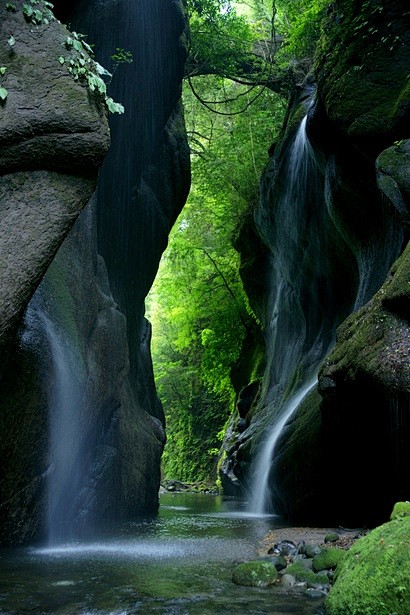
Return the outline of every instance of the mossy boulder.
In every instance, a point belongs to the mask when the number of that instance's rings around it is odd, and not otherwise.
[[[410,33],[402,0],[391,0],[388,4],[382,0],[368,0],[358,3],[351,0],[344,0],[329,5],[322,28],[322,34],[316,56],[316,72],[319,88],[330,119],[336,122],[355,139],[371,139],[376,135],[382,135],[391,142],[402,129],[408,119],[409,110],[408,77]]]
[[[399,213],[404,223],[408,226],[410,225],[410,139],[398,141],[392,146],[381,152],[376,161],[377,182],[380,189],[394,206]]]
[[[394,520],[405,516],[410,516],[410,502],[406,501],[407,502],[397,502],[394,506],[392,513],[390,517],[390,520]]]
[[[276,568],[272,563],[264,561],[250,561],[238,565],[234,570],[232,575],[232,579],[235,584],[244,586],[255,587],[267,587],[274,584],[278,577]]]
[[[397,615],[408,615],[410,611],[410,517],[403,518],[383,524],[361,538],[352,546],[337,569],[335,583],[325,602],[327,613],[331,615],[389,615],[393,613]]]
[[[334,569],[342,560],[345,555],[346,551],[342,549],[336,548],[330,548],[324,549],[317,555],[313,558],[313,564],[312,562],[313,570],[316,572],[329,569]]]
[[[286,574],[294,576],[297,580],[301,582],[305,582],[311,586],[321,585],[325,585],[329,584],[329,580],[326,574],[317,574],[303,565],[302,561],[297,561],[287,567]]]

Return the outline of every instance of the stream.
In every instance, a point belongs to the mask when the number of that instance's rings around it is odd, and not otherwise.
[[[278,587],[266,589],[239,587],[230,580],[235,563],[253,559],[259,542],[269,529],[285,526],[276,517],[251,516],[245,512],[245,503],[222,495],[168,493],[161,496],[159,513],[157,518],[122,524],[96,539],[53,547],[35,547],[0,550],[0,615],[44,614],[65,615],[126,615],[139,614],[180,615],[259,614],[282,615],[323,615],[323,600],[310,598],[297,591],[286,593]]]

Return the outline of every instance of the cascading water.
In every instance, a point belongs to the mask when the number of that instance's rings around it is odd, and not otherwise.
[[[282,409],[280,418],[275,423],[269,434],[258,458],[255,472],[260,480],[260,489],[255,490],[254,497],[252,504],[252,512],[257,515],[263,515],[270,505],[269,498],[270,495],[268,487],[271,468],[271,460],[278,440],[286,424],[303,400],[317,383],[317,373],[312,378],[295,393],[284,405]]]
[[[49,438],[49,469],[47,475],[47,499],[46,526],[47,538],[50,545],[57,544],[70,538],[73,527],[73,519],[77,513],[76,500],[80,489],[83,470],[84,435],[82,428],[81,415],[84,399],[78,377],[75,354],[63,331],[49,313],[44,289],[40,286],[29,305],[26,314],[26,326],[29,331],[34,329],[49,357],[50,370],[45,383],[48,412]]]
[[[289,420],[315,386],[320,365],[334,343],[336,328],[351,311],[362,306],[381,285],[389,267],[400,251],[401,233],[395,223],[384,220],[383,212],[379,213],[379,225],[374,225],[375,230],[360,229],[362,236],[356,236],[349,228],[333,202],[332,192],[338,181],[334,158],[317,151],[312,147],[306,132],[309,111],[302,120],[292,140],[283,146],[275,160],[274,171],[266,174],[262,184],[261,206],[256,214],[256,223],[271,251],[271,286],[268,309],[271,317],[266,333],[268,363],[264,380],[266,394],[265,401],[269,420],[260,450],[253,467],[253,488],[250,498],[250,509],[253,514],[263,514],[271,511],[275,496],[270,490],[275,477],[272,465],[276,446]]]
[[[312,267],[321,257],[321,247],[317,211],[323,193],[319,165],[306,133],[307,114],[305,115],[296,133],[290,148],[286,171],[285,187],[275,213],[275,232],[269,243],[274,246],[272,266],[272,291],[270,297],[270,312],[272,316],[267,334],[268,353],[271,358],[269,368],[274,394],[278,400],[278,409],[255,464],[255,484],[250,505],[253,514],[264,514],[269,508],[270,497],[269,484],[272,457],[277,442],[286,424],[301,402],[316,384],[318,363],[328,349],[329,343],[328,336],[320,337],[323,321],[315,322],[316,316],[313,311],[309,323],[309,314],[302,297],[304,265],[310,259]],[[319,299],[312,294],[309,299],[315,305]],[[299,367],[300,376],[295,375]],[[313,286],[317,279],[315,275]]]

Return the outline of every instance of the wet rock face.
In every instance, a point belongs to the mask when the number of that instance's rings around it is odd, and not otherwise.
[[[321,245],[330,241],[320,260],[322,277],[313,293],[317,298],[317,305],[309,299],[315,280],[308,268],[300,277],[307,282],[307,290],[301,295],[308,325],[320,316],[324,324],[321,330],[311,327],[320,340],[334,344],[336,328],[340,326],[335,348],[326,361],[320,376],[320,387],[304,400],[282,433],[275,449],[270,482],[273,502],[278,512],[295,522],[305,523],[332,522],[359,525],[379,522],[397,499],[408,499],[409,443],[409,352],[408,249],[403,252],[408,236],[410,192],[409,183],[408,119],[410,115],[408,87],[409,44],[404,2],[396,0],[387,4],[377,0],[359,4],[350,0],[334,2],[327,10],[315,60],[317,87],[315,103],[307,117],[307,135],[324,172],[325,213],[330,214],[330,231],[318,226]],[[275,414],[274,387],[283,370],[281,356],[277,353],[279,368],[269,384],[266,375],[262,387],[265,397],[255,410],[248,430],[231,438],[226,463],[232,475],[246,486],[264,429]],[[287,154],[289,140],[302,116],[294,106],[290,111],[288,122],[263,175],[260,202],[256,214],[258,231],[271,251],[273,264],[280,262],[275,239],[275,210],[280,192],[280,157]],[[269,311],[267,317],[262,312],[262,321],[269,326]],[[303,243],[297,241],[297,249],[305,251]],[[305,228],[311,227],[314,220],[311,216]],[[301,369],[308,358],[307,354],[300,363]],[[350,312],[360,309],[343,322]],[[324,262],[330,257],[329,268]]]
[[[381,0],[357,4],[352,0],[344,0],[329,5],[322,29],[323,33],[317,53],[316,72],[319,90],[330,120],[334,122],[358,144],[365,144],[366,150],[372,141],[376,149],[383,143],[390,145],[393,140],[402,138],[408,124],[410,115],[408,103],[409,98],[408,71],[410,33],[408,27],[406,0],[393,0],[387,4]]]
[[[395,145],[383,151],[378,157],[376,161],[377,181],[379,188],[385,195],[396,209],[406,226],[410,228],[410,140],[406,140],[398,141]]]
[[[0,106],[0,263],[0,286],[2,290],[0,301],[0,353],[12,338],[25,307],[61,243],[95,188],[97,169],[108,149],[109,135],[106,113],[100,102],[91,96],[87,88],[75,81],[58,59],[66,50],[63,44],[69,32],[56,19],[38,26],[23,17],[22,2],[14,2],[15,10],[6,10],[6,2],[0,2],[0,66],[7,68],[0,84],[9,93]]]
[[[321,407],[328,454],[333,453],[332,471],[337,479],[338,488],[344,493],[349,492],[355,506],[349,505],[338,499],[339,513],[347,522],[355,521],[361,513],[363,521],[378,523],[386,517],[396,499],[408,499],[409,493],[408,478],[410,471],[410,457],[408,443],[410,439],[410,404],[409,400],[410,380],[410,243],[392,268],[385,283],[368,304],[348,318],[339,329],[336,347],[326,360],[319,378],[319,389],[323,398]]]
[[[60,248],[40,286],[39,299],[29,310],[45,309],[46,316],[60,333],[68,355],[74,357],[73,386],[80,393],[76,411],[81,429],[70,457],[82,457],[81,482],[75,508],[66,519],[74,527],[88,527],[157,512],[160,474],[160,459],[165,439],[162,407],[155,390],[150,353],[150,325],[144,318],[144,298],[151,285],[172,223],[181,209],[189,188],[189,157],[182,112],[179,102],[185,49],[181,40],[185,23],[179,3],[169,0],[128,0],[124,2],[93,0],[69,3],[56,1],[56,16],[66,19],[72,29],[85,34],[94,47],[99,62],[110,70],[110,57],[117,46],[133,52],[133,63],[119,68],[114,75],[111,95],[125,106],[125,115],[111,117],[111,147],[99,175],[97,224],[92,204],[86,208]],[[8,544],[26,543],[45,535],[46,485],[54,475],[56,462],[49,441],[48,391],[53,387],[53,355],[49,339],[26,319],[18,334],[16,347],[2,377],[0,457],[3,462],[0,489],[7,504],[0,508],[1,543]],[[38,83],[54,114],[49,133],[43,133],[44,123],[40,116],[33,119],[32,149],[21,158],[24,168],[8,178],[26,174],[28,187],[33,176],[66,179],[57,206],[41,210],[58,190],[53,184],[34,199],[36,192],[24,190],[18,215],[29,215],[24,206],[30,201],[32,214],[24,228],[28,243],[46,239],[45,224],[61,216],[60,211],[66,201],[70,202],[70,183],[80,173],[85,186],[83,205],[89,198],[95,186],[98,147],[85,156],[85,145],[71,150],[61,159],[60,153],[71,146],[71,137],[100,134],[92,114],[100,108],[87,91],[68,77],[74,86],[73,107],[55,117],[57,88]],[[65,73],[57,58],[67,53],[59,39],[54,53],[57,69]],[[90,115],[81,105],[77,92],[84,93],[91,107]],[[54,139],[60,118],[63,147]],[[21,153],[12,151],[6,163],[13,165]],[[14,322],[17,327],[33,287]],[[53,257],[68,230],[69,226],[53,247]],[[70,227],[78,213],[73,202]],[[45,149],[37,154],[35,148],[48,140]],[[72,111],[81,110],[81,118],[76,120]],[[53,22],[62,32],[65,41],[65,27]],[[33,258],[27,275],[33,276]],[[46,65],[41,75],[48,79]],[[45,270],[36,277],[36,287]]]

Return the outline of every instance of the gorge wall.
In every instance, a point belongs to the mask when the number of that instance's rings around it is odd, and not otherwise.
[[[151,285],[171,226],[183,205],[189,188],[189,157],[179,100],[185,55],[184,37],[185,19],[179,2],[143,0],[124,2],[81,1],[76,3],[55,2],[55,14],[75,31],[86,34],[88,43],[95,45],[96,60],[110,71],[116,47],[131,52],[134,61],[116,68],[109,89],[110,95],[125,106],[125,115],[110,117],[111,146],[99,174],[97,190],[53,260],[56,250],[94,189],[97,167],[103,158],[81,159],[81,142],[74,157],[81,170],[77,191],[81,190],[82,174],[94,173],[94,181],[61,235],[41,273],[37,275],[25,297],[11,336],[13,347],[2,377],[2,422],[1,447],[3,463],[1,479],[2,502],[0,512],[3,545],[31,541],[47,534],[50,541],[62,540],[97,527],[102,523],[155,512],[158,506],[159,462],[165,438],[162,408],[155,391],[149,350],[150,326],[144,318],[144,299]],[[22,313],[48,265],[48,270],[22,319]],[[87,89],[68,76],[68,80],[88,98]],[[59,166],[60,152],[56,151],[52,161]],[[33,232],[41,236],[42,230],[32,223]],[[48,34],[47,26],[42,26],[42,41]],[[28,255],[28,278],[33,274]],[[33,182],[34,172],[30,167],[29,182]]]
[[[308,523],[375,524],[386,519],[395,500],[409,498],[410,381],[408,257],[408,213],[409,209],[408,132],[410,109],[408,87],[409,39],[404,2],[396,1],[388,4],[375,0],[360,4],[346,0],[330,4],[324,17],[313,73],[293,97],[281,138],[273,149],[262,179],[260,201],[254,212],[254,221],[243,228],[237,245],[242,252],[242,276],[253,307],[263,325],[267,360],[265,374],[248,405],[247,414],[233,419],[221,471],[222,481],[228,493],[242,491],[254,500],[254,486],[261,478],[255,462],[273,425],[285,423],[264,466],[268,466],[266,511],[272,509],[295,522]],[[257,233],[261,247],[250,256],[249,236]],[[260,294],[260,278],[264,277],[269,293]]]

